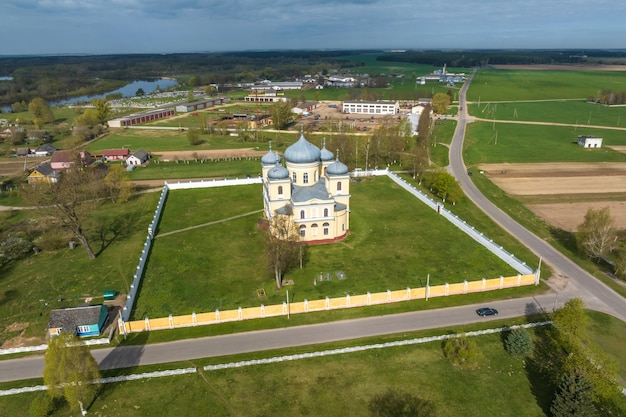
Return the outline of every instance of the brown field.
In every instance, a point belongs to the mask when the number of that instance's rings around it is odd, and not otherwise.
[[[550,164],[485,164],[478,167],[493,183],[510,195],[530,198],[534,201],[540,201],[545,197],[546,203],[527,204],[528,208],[551,224],[568,231],[574,231],[583,220],[585,214],[589,208],[597,209],[609,206],[617,227],[626,229],[626,202],[622,201],[626,192],[626,163],[552,163]]]
[[[185,151],[171,151],[155,152],[155,155],[160,155],[160,161],[190,160],[201,159],[213,159],[236,158],[261,157],[267,153],[267,150],[256,150],[252,148],[247,148],[243,149],[233,149],[211,150]]]

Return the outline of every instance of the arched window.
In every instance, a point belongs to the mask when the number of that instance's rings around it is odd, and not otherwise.
[[[305,225],[301,225],[300,228],[300,237],[302,238],[306,237],[306,227]]]
[[[297,179],[296,172],[293,172],[292,175],[292,179],[293,183],[296,183]]]
[[[323,217],[328,217],[329,213],[329,212],[328,208],[324,208],[324,212]]]
[[[305,210],[301,210],[300,213],[300,219],[305,219]]]
[[[329,234],[329,223],[324,223],[323,226],[323,234],[324,236],[328,236]]]
[[[341,191],[342,189],[342,184],[341,182],[337,182],[337,191]]]
[[[318,180],[318,171],[315,171],[314,174],[314,182],[317,182]]]
[[[309,180],[309,175],[308,173],[304,173],[303,176],[303,182],[304,184],[308,184]]]
[[[278,186],[278,195],[281,196],[283,195],[283,186]]]
[[[318,225],[315,223],[311,225],[311,235],[315,237],[316,236],[318,235]]]

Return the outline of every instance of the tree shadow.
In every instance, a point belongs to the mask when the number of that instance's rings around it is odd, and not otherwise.
[[[533,355],[526,359],[525,368],[526,374],[531,387],[531,392],[535,398],[537,403],[547,415],[551,415],[550,409],[558,384],[559,375],[557,370],[562,369],[562,364],[564,359],[562,349],[555,341],[552,333],[554,330],[550,327],[545,328],[536,328],[535,335]]]
[[[12,289],[8,289],[1,293],[0,294],[0,307],[4,304],[8,303],[16,299],[20,296],[20,292],[18,290]]]
[[[575,253],[578,252],[578,247],[575,235],[574,233],[555,227],[550,227],[550,233],[554,239],[567,249]]]
[[[133,211],[118,215],[114,217],[101,217],[96,221],[95,232],[96,237],[100,244],[100,249],[96,252],[96,256],[98,256],[106,250],[113,242],[127,238],[134,234],[137,227],[142,216],[142,213],[138,210]]]

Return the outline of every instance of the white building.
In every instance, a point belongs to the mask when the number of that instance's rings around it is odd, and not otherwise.
[[[347,166],[334,157],[334,155],[323,146],[321,150],[310,142],[301,134],[299,140],[284,151],[285,166],[282,165],[280,156],[271,150],[262,157],[264,213],[271,226],[271,220],[276,216],[291,216],[298,230],[301,241],[308,243],[328,243],[344,238],[349,231],[350,197],[350,178]]]
[[[578,138],[578,145],[583,147],[586,148],[601,148],[603,139],[598,137],[591,136],[579,135]]]
[[[343,113],[361,114],[394,115],[400,112],[399,102],[385,101],[343,101]]]

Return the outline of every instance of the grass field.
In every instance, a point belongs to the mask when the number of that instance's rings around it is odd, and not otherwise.
[[[368,416],[368,404],[372,397],[389,389],[434,402],[438,416],[482,416],[486,414],[507,417],[527,416],[532,417],[547,416],[552,396],[542,381],[524,368],[524,361],[510,357],[504,350],[501,335],[475,337],[481,354],[478,370],[465,371],[454,368],[443,356],[440,342],[372,350],[362,352],[217,371],[203,371],[199,374],[103,385],[103,390],[89,410],[90,414],[102,416],[149,416],[174,415],[197,416],[267,415],[320,416],[333,415]],[[110,371],[106,375],[114,375],[240,361],[354,346],[360,346],[520,323],[523,319],[478,324],[452,329],[441,329],[338,343],[218,358],[205,359],[126,370]],[[607,315],[589,312],[593,339],[621,363],[620,374],[626,376],[626,352],[621,348],[626,342],[626,324]],[[0,398],[0,406],[6,415],[20,415],[36,394],[21,394]],[[54,417],[72,415],[66,407],[54,413]],[[3,388],[25,384],[3,384]],[[621,402],[622,409],[626,409],[626,401]],[[34,380],[31,385],[41,383]]]
[[[380,291],[425,285],[426,276],[430,274],[431,285],[516,274],[512,269],[405,192],[385,177],[351,185],[351,235],[340,243],[307,247],[304,269],[292,269],[285,278],[295,280],[296,286],[288,288],[296,301]],[[268,272],[257,222],[263,215],[259,214],[156,239],[135,309],[134,318],[150,317],[250,306],[283,302],[284,290],[276,292],[273,276]],[[172,192],[168,197],[159,234],[262,209],[259,186],[242,186],[231,189],[210,189]],[[342,281],[321,282],[314,287],[313,278],[320,272],[332,272],[342,269],[349,279]],[[415,233],[427,230],[429,240],[416,238]],[[268,296],[260,298],[255,291],[262,287]],[[223,206],[223,201],[230,201],[228,206]]]
[[[206,162],[194,161],[183,162],[177,163],[173,161],[169,162],[158,162],[154,161],[146,166],[138,168],[129,173],[129,177],[132,181],[147,180],[176,179],[205,178],[242,178],[248,175],[255,177],[261,173],[260,158],[231,161],[215,161],[207,160]]]
[[[597,129],[535,125],[522,125],[501,123],[478,122],[469,124],[466,132],[464,158],[466,166],[472,166],[480,163],[553,162],[617,162],[626,161],[626,155],[604,147],[612,145],[626,145],[626,136],[624,132],[601,129]],[[599,136],[603,138],[603,148],[591,150],[582,148],[576,144],[577,137],[582,134]]]
[[[626,107],[607,107],[582,101],[552,101],[548,102],[525,102],[491,103],[473,104],[468,107],[471,114],[476,117],[487,119],[547,122],[614,127],[626,127]],[[624,132],[620,132],[623,137]]]
[[[626,91],[626,78],[622,72],[584,71],[571,71],[515,70],[487,70],[481,69],[476,74],[468,91],[467,99],[470,101],[521,100],[558,99],[585,99],[589,97],[595,97],[598,92],[603,90]]]

